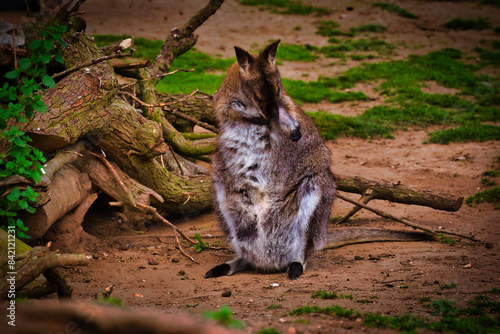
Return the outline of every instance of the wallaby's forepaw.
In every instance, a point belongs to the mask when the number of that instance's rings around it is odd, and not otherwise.
[[[289,279],[294,280],[303,274],[303,266],[301,263],[297,262],[292,262],[289,267],[288,270]]]
[[[208,271],[205,276],[205,278],[210,278],[223,276],[228,275],[229,272],[231,268],[229,264],[225,263],[217,266],[216,266]]]

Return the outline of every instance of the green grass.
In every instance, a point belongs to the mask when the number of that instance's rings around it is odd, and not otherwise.
[[[493,51],[478,47],[477,47],[473,50],[477,52],[478,52],[483,65],[487,65],[491,64],[496,66],[500,65],[500,51]]]
[[[372,38],[349,39],[342,41],[338,44],[325,46],[318,49],[318,52],[324,54],[325,57],[340,58],[345,58],[344,52],[356,52],[375,51],[381,54],[390,54],[395,47],[393,44],[386,42],[375,37],[370,37]]]
[[[279,47],[279,51],[277,55],[277,59],[280,60],[293,61],[314,62],[318,57],[311,53],[311,47],[295,44],[281,44]]]
[[[186,69],[194,69],[194,72],[179,72],[173,75],[167,76],[161,80],[157,86],[158,92],[167,92],[173,94],[177,94],[181,93],[188,94],[197,89],[208,94],[213,94],[220,86],[224,80],[225,74],[216,74],[213,72],[218,72],[225,73],[230,65],[235,61],[235,58],[224,59],[210,56],[193,49],[175,59],[172,65],[171,71],[181,68]]]
[[[232,317],[233,313],[229,306],[223,304],[218,311],[206,311],[202,313],[205,318],[215,320],[218,324],[229,328],[240,329],[244,329],[244,324],[240,321]]]
[[[440,130],[430,133],[430,137],[427,141],[428,143],[447,144],[454,142],[472,142],[470,141],[483,142],[493,140],[500,140],[500,126],[476,123],[467,124],[461,125],[459,127],[445,130]]]
[[[446,283],[442,285],[439,287],[442,289],[455,289],[457,288],[457,284],[453,283]]]
[[[336,28],[340,27],[340,25],[338,22],[330,20],[321,20],[316,22],[317,29],[316,34],[329,37],[336,36],[342,36],[353,37],[361,33],[381,33],[385,31],[386,27],[379,24],[368,24],[357,27],[350,28],[348,32],[344,32]],[[330,39],[329,42],[334,43],[334,39]]]
[[[406,18],[410,18],[414,19],[419,17],[419,16],[408,11],[407,10],[396,5],[391,3],[382,3],[378,2],[373,4],[373,6],[386,10],[392,13],[398,14],[398,15]]]
[[[474,19],[453,18],[455,19],[453,19],[448,21],[443,25],[447,28],[457,30],[482,30],[490,28],[488,21],[482,18]]]
[[[316,112],[308,112],[307,115],[312,118],[313,121],[318,128],[322,137],[326,140],[330,140],[338,138],[340,136],[349,136],[367,139],[377,137],[392,138],[391,132],[395,129],[390,126],[384,125],[379,121],[375,120],[366,119],[361,116],[351,117],[327,113],[322,111]]]
[[[481,179],[481,184],[484,186],[496,186],[498,183],[494,180],[489,179],[491,178],[486,177]]]
[[[316,14],[322,15],[323,14],[327,14],[331,12],[331,10],[327,8],[308,5],[304,5],[300,0],[239,0],[240,4],[244,5],[253,6],[258,6],[260,10],[270,10],[271,12],[283,14],[303,15]]]
[[[102,297],[102,296],[96,300],[94,301],[97,303],[103,305],[107,305],[116,307],[121,308],[125,308],[122,303],[122,300],[118,298],[110,297]]]
[[[280,309],[283,307],[279,304],[272,304],[268,306],[267,309],[272,310]]]
[[[470,206],[475,206],[473,205],[481,203],[485,202],[492,203],[495,207],[495,209],[500,209],[500,188],[499,186],[495,186],[495,187],[485,190],[467,198],[466,198],[465,202]]]
[[[386,27],[379,24],[367,24],[358,27],[354,27],[349,29],[350,34],[367,33],[381,33],[386,31]]]
[[[488,170],[482,173],[483,176],[496,177],[500,176],[500,171],[498,170]]]
[[[446,244],[450,246],[452,246],[456,245],[457,242],[453,239],[447,237],[443,234],[438,234],[439,240],[439,242]]]
[[[339,26],[341,25],[337,22],[332,20],[320,20],[315,22],[315,24],[317,28],[316,34],[329,37],[330,36],[339,36],[338,32],[343,33],[339,30],[335,28],[341,27]]]
[[[336,299],[339,297],[337,293],[334,291],[329,291],[331,292],[324,290],[318,290],[314,292],[311,295],[312,298],[320,298],[324,300],[327,299]]]
[[[291,311],[288,315],[295,316],[303,316],[309,314],[321,314],[343,318],[360,318],[365,326],[384,329],[391,329],[404,332],[415,333],[421,328],[433,331],[444,332],[471,333],[491,333],[500,331],[500,317],[497,316],[500,312],[500,302],[492,301],[488,296],[482,295],[478,295],[468,302],[469,307],[458,309],[454,302],[444,299],[432,301],[429,297],[422,297],[420,303],[429,302],[428,307],[432,307],[435,311],[432,314],[435,318],[419,318],[412,314],[405,314],[401,316],[387,316],[371,313],[363,313],[357,312],[352,309],[345,309],[337,305],[328,306],[324,307],[307,305]]]

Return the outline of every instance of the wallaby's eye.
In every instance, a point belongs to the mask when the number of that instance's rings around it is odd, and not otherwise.
[[[246,105],[244,103],[239,100],[233,100],[230,105],[232,109],[239,110],[237,111],[242,111],[246,110]]]
[[[259,97],[254,91],[253,96],[255,100],[255,101],[260,102],[262,102],[262,99],[260,98]]]

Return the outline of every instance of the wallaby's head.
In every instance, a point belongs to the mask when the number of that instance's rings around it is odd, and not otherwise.
[[[301,137],[300,126],[297,120],[291,115],[287,106],[289,98],[284,91],[275,61],[277,50],[280,40],[269,45],[257,55],[252,55],[241,48],[235,46],[237,62],[231,67],[225,81],[216,95],[216,101],[223,98],[225,106],[224,111],[226,119],[238,120],[255,124],[266,125],[274,121],[278,121],[280,126],[289,133],[291,141],[298,141]]]

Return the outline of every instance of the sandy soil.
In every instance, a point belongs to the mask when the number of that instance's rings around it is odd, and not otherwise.
[[[136,234],[114,214],[95,209],[87,216],[86,230],[99,238],[84,249],[96,257],[88,267],[65,270],[77,300],[88,300],[105,286],[115,285],[113,296],[122,299],[124,305],[132,309],[145,308],[162,310],[167,313],[183,313],[201,319],[203,310],[214,310],[224,304],[230,305],[236,318],[244,321],[247,332],[255,332],[264,327],[274,327],[284,333],[371,332],[390,332],[364,328],[358,320],[314,315],[304,316],[306,323],[297,322],[299,317],[286,315],[289,311],[304,305],[338,305],[359,311],[398,315],[410,312],[422,317],[430,316],[429,310],[417,302],[421,296],[455,301],[461,307],[476,294],[500,286],[499,252],[500,242],[500,211],[487,204],[470,207],[464,204],[458,212],[444,212],[423,207],[402,205],[374,200],[371,205],[433,228],[443,228],[467,234],[472,233],[489,244],[473,244],[463,240],[453,247],[438,242],[412,243],[376,243],[351,246],[320,252],[311,258],[304,276],[291,282],[284,273],[266,274],[247,272],[228,277],[205,280],[204,273],[210,268],[232,258],[231,250],[195,252],[188,250],[199,263],[193,263],[175,249],[171,231],[159,223],[151,223],[144,227],[145,234]],[[484,189],[480,182],[482,172],[489,169],[495,157],[500,155],[500,148],[497,142],[438,145],[422,145],[430,129],[395,133],[395,139],[367,140],[344,138],[326,143],[333,155],[332,168],[335,173],[403,183],[419,189],[427,189],[467,197]],[[468,52],[481,44],[481,40],[499,39],[491,31],[449,31],[441,25],[453,17],[486,18],[495,26],[500,26],[500,9],[471,2],[399,1],[399,5],[421,16],[419,20],[408,20],[372,7],[370,1],[338,1],[332,6],[329,0],[303,1],[332,8],[334,12],[321,18],[340,21],[343,29],[369,23],[379,23],[389,26],[382,38],[393,43],[406,42],[406,48],[400,44],[392,58],[402,59],[413,53],[422,54],[445,47],[454,47]],[[314,34],[317,17],[280,15],[240,5],[235,1],[227,1],[216,15],[198,29],[199,40],[196,48],[212,55],[233,56],[233,44],[252,50],[262,46],[269,40],[280,38],[287,43],[307,43],[320,46],[327,44],[327,38]],[[180,26],[205,4],[203,0],[185,2],[177,1],[90,0],[82,6],[90,34],[129,34],[162,40],[173,27]],[[332,75],[360,63],[351,61],[331,65],[336,60],[328,59],[306,64],[286,62],[280,68],[283,77],[302,78],[302,73],[309,73],[308,79],[315,80],[318,75]],[[214,214],[208,213],[197,217],[171,217],[189,236],[199,233],[212,244],[222,238]],[[355,89],[364,91],[375,100],[364,103],[305,105],[306,110],[324,110],[350,116],[362,113],[366,108],[384,100],[373,90],[373,85],[361,85]],[[343,299],[325,301],[311,298],[310,293],[320,289],[332,290],[371,301],[365,304]],[[360,211],[349,225],[401,227],[366,211]],[[336,199],[331,215],[342,215],[349,211],[352,206]],[[442,87],[430,82],[426,92],[448,92]],[[3,18],[12,21],[20,18],[19,13],[2,13]],[[441,284],[456,283],[456,289],[440,289]],[[355,10],[347,12],[345,6],[354,4]],[[482,72],[495,74],[496,69],[488,68]],[[159,265],[149,265],[149,259],[158,261]],[[279,305],[278,309],[269,309],[269,305]],[[55,299],[51,297],[42,302],[49,302]]]

